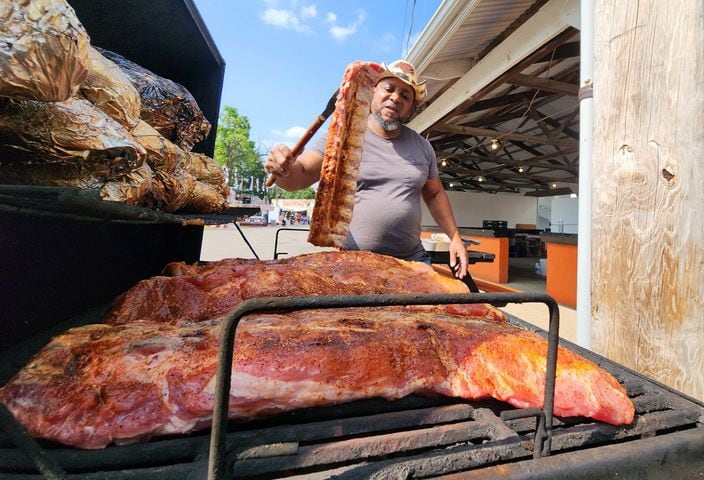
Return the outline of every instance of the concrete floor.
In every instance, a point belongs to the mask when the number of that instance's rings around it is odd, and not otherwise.
[[[275,250],[280,258],[331,249],[315,247],[307,242],[307,225],[286,227],[284,230],[278,227],[240,225],[242,236],[234,224],[205,227],[201,252],[201,261],[212,261],[224,258],[259,258],[263,260],[274,258]],[[535,274],[534,266],[537,259],[531,257],[509,258],[509,281],[508,286],[525,292],[545,292],[545,278]],[[549,320],[547,307],[542,304],[511,304],[501,309],[506,312],[546,330]],[[560,306],[560,337],[573,342],[576,337],[576,310]]]

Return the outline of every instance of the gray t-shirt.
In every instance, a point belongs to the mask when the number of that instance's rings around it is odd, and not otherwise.
[[[435,153],[429,142],[412,130],[404,126],[399,136],[392,139],[382,138],[367,128],[349,235],[343,248],[351,250],[366,250],[405,259],[417,257],[424,250],[420,241],[421,225],[421,190],[426,181],[438,176]],[[325,149],[326,136],[320,136],[312,149],[322,155]]]

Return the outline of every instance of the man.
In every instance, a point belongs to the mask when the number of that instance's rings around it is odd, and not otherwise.
[[[343,248],[351,250],[367,250],[407,260],[430,262],[430,255],[424,250],[420,240],[421,226],[420,197],[424,200],[433,218],[451,240],[449,249],[450,263],[457,278],[464,278],[467,270],[467,253],[456,224],[449,200],[438,176],[437,162],[433,148],[428,141],[404,125],[412,118],[417,108],[425,100],[426,90],[425,82],[419,82],[414,67],[408,62],[398,60],[385,67],[385,72],[374,89],[360,169],[349,235]],[[286,145],[277,145],[271,149],[264,169],[277,177],[276,185],[290,191],[308,187],[319,180],[325,148],[325,138],[319,138],[314,147],[294,159]]]

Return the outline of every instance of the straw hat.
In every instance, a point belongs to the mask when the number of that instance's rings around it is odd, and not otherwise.
[[[413,88],[415,92],[415,104],[419,104],[424,101],[427,93],[427,88],[424,81],[419,81],[415,68],[412,64],[403,60],[397,60],[388,65],[382,62],[382,66],[385,70],[381,78],[394,77],[398,78]]]

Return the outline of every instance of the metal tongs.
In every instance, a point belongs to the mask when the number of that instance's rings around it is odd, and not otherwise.
[[[333,112],[335,109],[335,105],[339,91],[339,89],[337,89],[330,98],[323,112],[319,115],[316,118],[292,149],[291,154],[294,158],[299,155],[307,143]],[[266,186],[271,187],[276,180],[276,175],[271,175],[266,181]]]

